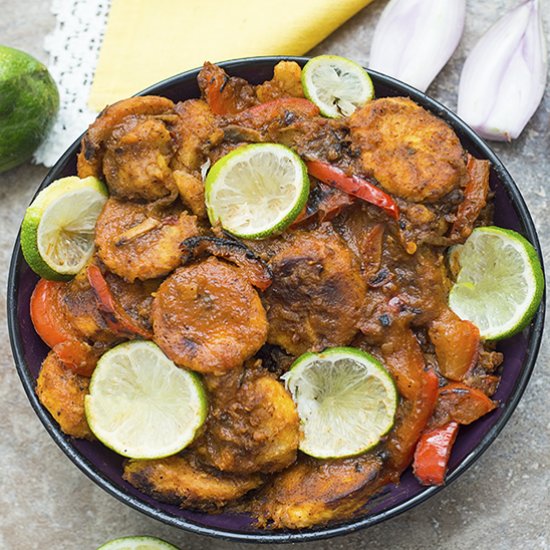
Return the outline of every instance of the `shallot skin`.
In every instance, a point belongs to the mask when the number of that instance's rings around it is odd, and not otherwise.
[[[369,65],[371,69],[387,74],[411,85],[424,92],[447,62],[457,47],[463,32],[466,8],[465,0],[391,0],[384,9],[376,28],[371,48]]]
[[[484,138],[497,141],[510,141],[517,138],[535,112],[543,96],[546,84],[547,72],[547,54],[539,0],[527,0],[506,14],[489,29],[479,40],[467,58],[461,75],[458,99],[458,115]]]

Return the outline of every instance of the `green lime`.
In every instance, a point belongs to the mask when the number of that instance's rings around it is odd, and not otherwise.
[[[80,271],[85,265],[93,253],[96,221],[108,197],[107,191],[102,182],[92,176],[82,179],[72,176],[54,182],[39,193],[27,210],[21,228],[21,245],[24,256],[30,267],[43,278],[54,280],[66,280]]]
[[[0,173],[25,162],[32,155],[47,133],[59,108],[59,96],[56,85],[45,66],[30,55],[18,50],[0,45]]]
[[[375,446],[393,426],[398,400],[398,395],[394,381],[382,364],[371,355],[358,349],[346,347],[334,347],[319,353],[306,353],[299,357],[283,377],[287,388],[291,393],[296,404],[302,427],[303,435],[300,445],[300,451],[317,458],[338,458],[360,454]]]
[[[100,546],[97,550],[178,550],[178,548],[167,542],[156,537],[142,536],[130,536],[128,537],[124,537],[112,540]]]
[[[239,147],[217,161],[210,170],[205,181],[205,193],[209,219],[213,225],[220,223],[225,230],[239,237],[251,239],[259,239],[281,232],[292,223],[301,211],[308,199],[310,185],[306,166],[299,156],[290,149],[282,145],[269,143],[262,143]]]
[[[101,357],[92,376],[89,388],[90,393],[85,398],[86,417],[91,430],[100,441],[119,454],[130,458],[145,459],[160,458],[176,454],[188,445],[204,422],[208,407],[205,391],[197,374],[178,367],[152,342],[138,340],[117,345]]]
[[[459,268],[458,276],[449,296],[449,307],[460,317],[473,323],[479,328],[481,337],[490,340],[496,340],[508,337],[520,331],[527,326],[539,306],[544,291],[544,277],[541,265],[534,247],[521,235],[511,230],[491,226],[476,228],[464,244],[452,248],[453,262],[458,260]]]
[[[358,108],[374,98],[374,87],[370,76],[360,65],[346,58],[333,55],[322,55],[313,58],[307,62],[302,71],[302,84],[305,96],[318,106],[322,115],[331,118],[351,115]]]

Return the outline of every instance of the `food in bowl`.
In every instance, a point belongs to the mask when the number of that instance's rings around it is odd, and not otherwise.
[[[176,368],[198,372],[209,409],[190,444],[170,455],[144,459],[131,454],[124,467],[126,481],[158,499],[201,510],[251,511],[260,525],[296,529],[348,518],[413,463],[417,477],[425,484],[443,484],[446,464],[459,425],[471,423],[497,406],[490,398],[497,387],[502,356],[471,321],[460,319],[448,306],[448,296],[463,255],[455,248],[451,266],[446,258],[449,247],[465,243],[474,227],[491,225],[488,163],[466,154],[451,127],[407,98],[371,99],[347,117],[324,119],[315,104],[302,97],[300,66],[283,61],[271,81],[255,87],[207,63],[198,77],[203,97],[176,104],[159,97],[132,98],[107,108],[84,136],[77,175],[104,181],[110,194],[96,222],[94,240],[97,247],[86,267],[68,282],[40,281],[31,303],[36,330],[53,349],[44,362],[36,387],[41,400],[69,436],[107,439],[86,410],[86,402],[94,398],[94,376],[109,367],[108,353],[150,339],[158,352]],[[133,382],[119,378],[110,399],[135,397]],[[337,435],[365,442],[364,448],[339,445]],[[123,430],[114,418],[111,431],[135,438],[136,430]],[[542,289],[534,274],[533,304]],[[353,411],[367,423],[355,426]]]

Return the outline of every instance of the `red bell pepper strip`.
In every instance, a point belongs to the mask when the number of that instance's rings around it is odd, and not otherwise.
[[[485,207],[489,191],[490,166],[490,162],[486,160],[480,160],[468,155],[467,169],[468,177],[468,181],[464,190],[464,201],[457,207],[456,219],[452,226],[450,236],[454,238],[466,239],[471,234],[474,224],[483,208]]]
[[[311,190],[307,203],[291,225],[292,229],[307,221],[311,221],[314,217],[320,222],[333,219],[345,207],[355,203],[355,199],[346,193],[336,188],[320,183]]]
[[[87,267],[87,277],[99,303],[105,321],[111,330],[116,334],[127,337],[138,336],[148,339],[152,338],[152,332],[138,325],[134,319],[119,305],[112,294],[107,282],[98,266],[92,264]]]
[[[309,161],[306,163],[309,174],[326,184],[331,185],[353,196],[357,197],[382,209],[390,216],[396,220],[399,216],[399,209],[397,204],[392,197],[367,180],[356,176],[349,176],[341,169],[324,162],[318,161]]]
[[[431,369],[423,372],[423,381],[418,393],[411,403],[410,408],[402,420],[397,422],[388,439],[387,448],[389,452],[389,465],[396,472],[397,476],[409,466],[413,457],[415,447],[432,414],[437,397],[438,377]]]
[[[443,426],[428,430],[423,433],[416,447],[413,465],[413,473],[422,485],[442,485],[444,481],[450,454],[458,432],[459,424],[456,422],[451,422]]]
[[[37,284],[31,297],[30,304],[30,313],[33,324],[36,331],[43,341],[51,348],[60,343],[77,337],[77,334],[67,321],[61,309],[60,294],[64,287],[68,283],[40,279]]]
[[[88,343],[77,340],[67,340],[54,346],[53,350],[59,359],[65,366],[81,376],[90,377],[95,369],[99,356]]]
[[[41,279],[37,284],[31,297],[30,306],[31,318],[36,331],[45,343],[52,348],[60,360],[66,367],[83,376],[90,376],[97,362],[97,355],[93,351],[90,345],[80,340],[77,331],[70,325],[63,312],[60,294],[67,283],[51,281]]]
[[[384,363],[395,380],[402,401],[399,406],[395,425],[388,437],[386,447],[389,456],[388,463],[391,473],[397,481],[401,472],[409,466],[412,460],[416,443],[425,429],[433,412],[437,397],[439,381],[437,376],[432,369],[426,370],[426,364],[425,359],[417,339],[405,322],[397,319],[388,327],[385,337],[385,343],[382,349]]]
[[[229,78],[225,73],[219,72],[212,77],[207,88],[205,89],[206,100],[210,108],[214,114],[223,115],[232,112],[234,101],[224,96],[223,92]]]
[[[443,424],[452,421],[456,422],[462,425],[468,425],[496,408],[497,404],[481,391],[461,383],[450,383],[440,388],[438,392],[438,398],[434,414],[434,421],[438,424]]]

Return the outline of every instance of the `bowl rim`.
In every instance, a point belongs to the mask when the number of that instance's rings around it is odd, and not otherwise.
[[[351,519],[333,526],[281,532],[267,530],[257,533],[251,533],[204,526],[160,510],[128,494],[105,476],[96,470],[93,464],[73,446],[69,438],[65,436],[46,410],[40,403],[34,390],[35,380],[26,364],[17,318],[18,289],[16,283],[17,275],[23,261],[19,232],[15,241],[10,263],[7,290],[7,310],[9,338],[16,368],[26,394],[35,412],[54,441],[74,464],[103,490],[137,511],[164,523],[196,534],[205,535],[228,541],[255,543],[280,543],[305,542],[349,534],[397,516],[425,501],[453,482],[479,458],[496,438],[509,420],[525,390],[534,368],[541,342],[546,308],[546,290],[539,308],[531,324],[530,338],[522,370],[503,414],[474,448],[447,477],[445,485],[428,487],[415,496],[392,508],[373,515]],[[522,195],[511,176],[490,146],[451,110],[422,92],[394,78],[367,68],[376,81],[412,99],[444,119],[455,129],[459,129],[482,153],[491,163],[525,227],[526,236],[536,249],[544,272],[542,253],[535,226]],[[302,64],[311,58],[306,56],[252,56],[218,62],[219,66],[230,71],[245,66],[264,63],[276,63],[283,60],[295,61]],[[199,67],[167,78],[139,92],[136,96],[160,93],[159,89],[196,77]],[[31,200],[46,186],[50,183],[61,166],[78,151],[82,135],[71,145],[48,172]]]

